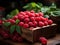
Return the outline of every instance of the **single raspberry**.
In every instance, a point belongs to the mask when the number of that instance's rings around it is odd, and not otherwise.
[[[33,10],[29,11],[32,13],[35,13],[35,11]]]
[[[0,21],[0,25],[2,25],[3,21],[1,19]]]
[[[24,12],[20,12],[21,15],[26,15],[26,13]]]
[[[37,21],[33,21],[34,28],[35,26],[36,28],[38,24]]]
[[[34,16],[39,17],[39,14],[37,13],[34,14],[36,15]]]
[[[29,22],[31,20],[29,18],[25,18],[24,21],[25,22]]]
[[[3,38],[9,38],[9,34],[5,33],[3,36]]]
[[[24,24],[23,26],[24,28],[28,28],[30,26],[28,24]]]
[[[9,19],[9,22],[12,24],[16,23],[15,22],[15,20],[11,19]]]
[[[35,17],[35,20],[39,22],[40,21],[41,21],[40,17]]]
[[[18,37],[17,41],[18,39],[18,42],[22,42],[23,40],[23,38],[22,37]]]
[[[42,44],[47,44],[47,39],[44,37],[40,37],[39,40],[40,40]]]
[[[35,14],[34,13],[30,13],[29,16],[30,17],[35,17]]]
[[[34,27],[33,22],[30,22],[28,23],[30,27],[33,27],[33,25]]]
[[[17,41],[17,36],[13,36],[12,39],[13,41]]]
[[[13,18],[14,20],[18,19],[18,16],[14,16]]]
[[[32,21],[35,21],[35,17],[30,17],[31,22]]]
[[[40,27],[43,27],[44,25],[44,23],[40,21],[39,24]]]
[[[21,22],[17,25],[22,26],[24,25],[24,22]]]
[[[30,16],[26,15],[25,14],[24,18],[28,18]]]
[[[43,16],[45,15],[41,12],[39,12],[39,16]]]
[[[48,24],[50,25],[54,22],[52,20],[48,20]]]
[[[47,26],[48,24],[48,22],[46,20],[44,23],[44,26]]]

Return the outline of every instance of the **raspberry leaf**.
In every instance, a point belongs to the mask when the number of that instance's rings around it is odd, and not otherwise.
[[[16,30],[20,35],[21,33],[20,26],[16,26]]]
[[[21,21],[17,19],[15,23],[17,24]]]
[[[3,25],[7,27],[11,25],[11,23],[9,22],[4,22]]]
[[[12,34],[14,31],[16,26],[14,25],[13,24],[10,28],[10,33]]]

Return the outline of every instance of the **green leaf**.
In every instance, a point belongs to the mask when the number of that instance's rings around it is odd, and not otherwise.
[[[16,26],[16,30],[20,35],[21,33],[20,26]]]
[[[2,20],[6,20],[6,18],[2,18]]]
[[[41,12],[45,13],[49,11],[51,9],[48,7],[42,7],[41,10]]]
[[[7,27],[11,25],[11,23],[9,22],[4,22],[3,25]]]
[[[18,18],[16,21],[16,23],[17,25],[20,21]]]
[[[18,11],[20,10],[17,9],[13,10],[11,13],[10,11],[10,15],[13,15],[14,16],[20,12]]]
[[[49,18],[49,15],[44,15],[45,18]]]
[[[15,30],[16,26],[14,25],[13,24],[10,28],[10,33],[12,34]]]
[[[36,3],[34,2],[31,3],[32,7],[36,7]]]
[[[42,3],[38,3],[38,4],[41,8],[43,5]]]

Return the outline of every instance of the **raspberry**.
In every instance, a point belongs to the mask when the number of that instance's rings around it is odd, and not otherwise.
[[[22,42],[23,40],[23,38],[22,37],[18,37],[17,41],[18,39],[18,42]]]
[[[30,16],[26,15],[25,14],[24,18],[28,18]]]
[[[30,12],[29,11],[25,11],[26,15],[30,15]]]
[[[35,18],[33,17],[30,18],[31,21],[35,21]]]
[[[18,19],[21,20],[25,19],[24,18],[24,16],[22,15],[18,15]]]
[[[37,21],[40,21],[41,20],[40,17],[35,17],[36,22]]]
[[[34,16],[39,17],[39,14],[37,13],[34,14],[36,15]]]
[[[47,39],[43,37],[39,37],[41,38],[38,40],[40,40],[42,44],[47,44]]]
[[[17,36],[13,36],[12,39],[13,41],[17,41]]]
[[[36,22],[38,21],[33,21],[34,26],[36,27],[38,23]]]
[[[3,36],[3,38],[9,38],[9,34],[5,33]]]
[[[44,23],[43,22],[39,22],[39,26],[42,27],[44,26]]]
[[[29,18],[25,18],[24,21],[25,22],[29,22],[31,20]]]
[[[28,28],[30,26],[28,24],[24,24],[23,26],[24,28]]]
[[[14,20],[18,19],[18,16],[14,16],[13,18]]]
[[[1,19],[0,21],[0,25],[2,25],[3,21]]]
[[[39,17],[41,18],[41,22],[42,20],[43,22],[47,20],[47,19],[43,17]]]
[[[17,25],[22,26],[24,25],[24,22],[21,22]]]
[[[50,25],[54,22],[52,20],[48,20],[48,24]]]
[[[35,17],[35,14],[34,13],[30,13],[29,17]]]
[[[26,15],[26,13],[24,12],[20,12],[21,15]]]
[[[34,10],[29,11],[32,13],[35,13]]]
[[[32,22],[30,22],[28,23],[30,27],[33,27],[34,26]]]
[[[43,16],[45,15],[41,12],[39,12],[39,16]]]
[[[11,19],[8,21],[12,24],[16,23],[15,22],[15,20]]]
[[[48,24],[47,20],[46,22],[45,20],[44,25],[47,26]]]

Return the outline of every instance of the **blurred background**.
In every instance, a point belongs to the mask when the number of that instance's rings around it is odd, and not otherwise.
[[[20,11],[24,11],[24,9],[22,7],[26,5],[28,3],[33,2],[37,2],[35,3],[39,2],[43,4],[44,5],[50,6],[53,1],[57,6],[59,9],[60,5],[59,7],[60,1],[60,0],[0,0],[0,11],[1,9],[0,13],[1,15],[3,11],[5,13],[3,13],[5,17],[6,15],[7,14],[12,11],[12,10],[17,9]]]

